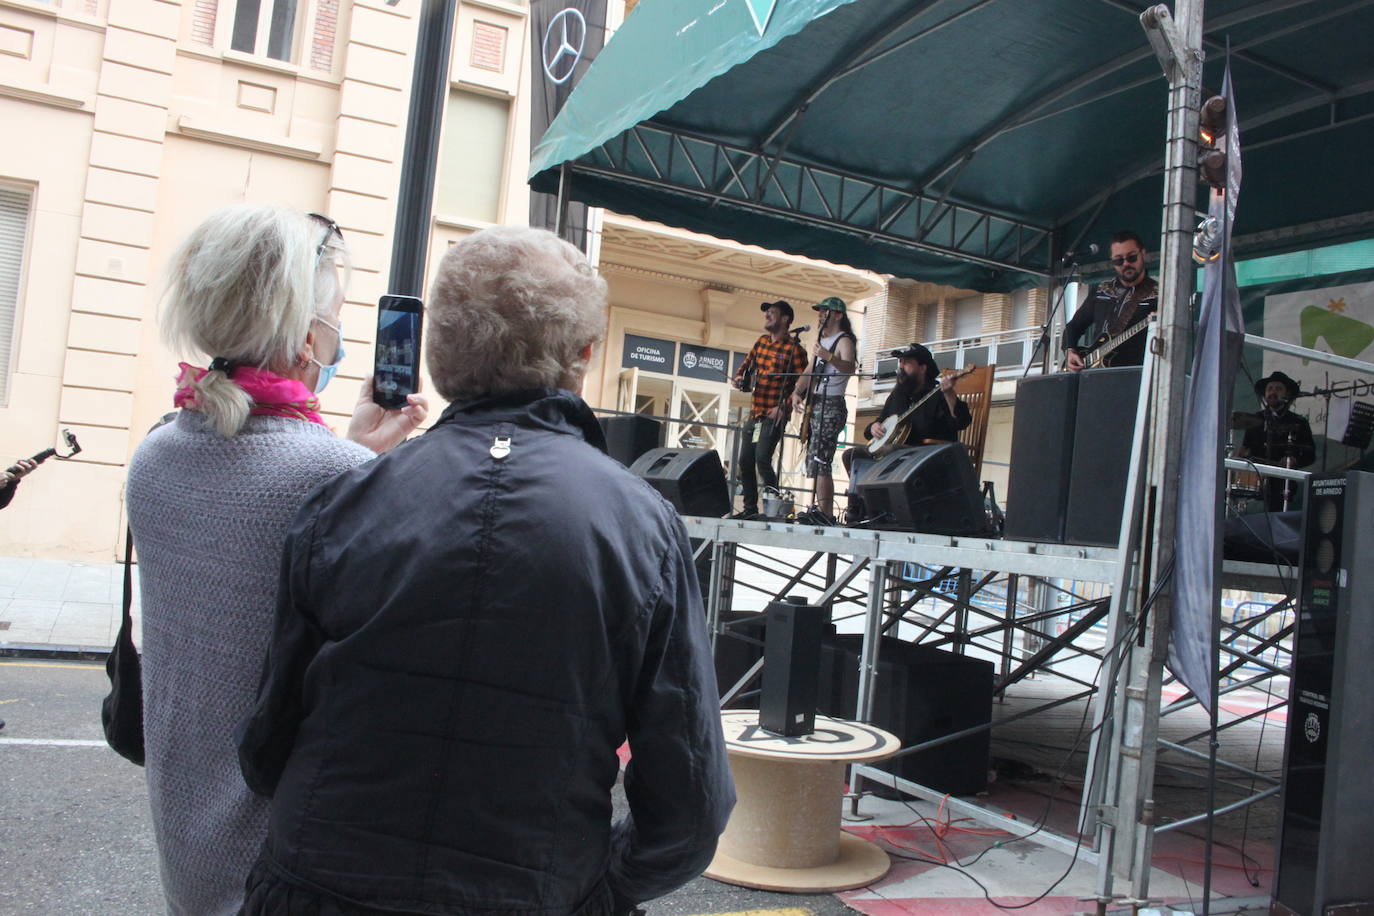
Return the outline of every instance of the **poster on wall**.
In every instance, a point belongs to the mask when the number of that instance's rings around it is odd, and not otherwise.
[[[729,380],[728,366],[729,354],[727,350],[683,343],[679,349],[678,374],[685,377],[701,379],[719,383]]]
[[[1264,336],[1343,357],[1374,363],[1374,281],[1271,295],[1264,298]],[[1348,386],[1353,382],[1368,384],[1371,380],[1369,376],[1350,369],[1314,362],[1290,355],[1265,351],[1263,371],[1266,376],[1278,370],[1297,380],[1303,392]],[[1345,432],[1354,400],[1374,400],[1358,397],[1300,397],[1291,409],[1308,417],[1314,434],[1340,440]],[[1237,409],[1258,410],[1258,401],[1248,404],[1236,403]]]

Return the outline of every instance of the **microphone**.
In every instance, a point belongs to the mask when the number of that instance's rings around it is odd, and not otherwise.
[[[1081,255],[1096,255],[1100,249],[1097,243],[1090,243],[1086,248],[1078,249],[1073,249],[1065,253],[1061,259],[1061,263],[1065,264],[1069,263]]]
[[[812,326],[808,325],[804,325],[799,327],[790,329],[789,333],[795,334],[799,334],[810,330]]]

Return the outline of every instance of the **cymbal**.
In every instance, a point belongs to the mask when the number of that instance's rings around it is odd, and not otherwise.
[[[1230,421],[1230,429],[1242,431],[1261,427],[1263,424],[1263,420],[1254,414],[1241,411],[1235,411],[1231,414]]]

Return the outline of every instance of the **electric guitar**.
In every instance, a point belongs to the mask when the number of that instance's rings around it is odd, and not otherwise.
[[[1084,361],[1083,369],[1090,369],[1113,365],[1110,360],[1114,351],[1143,331],[1154,321],[1153,317],[1138,322],[1117,335],[1101,334],[1092,344],[1085,348],[1077,348]]]
[[[911,418],[925,403],[938,394],[942,394],[943,390],[937,382],[935,387],[901,413],[885,417],[879,420],[885,431],[869,443],[868,450],[875,458],[882,458],[898,447],[905,444],[911,432]],[[952,376],[952,381],[957,381],[977,370],[977,366],[970,366]]]

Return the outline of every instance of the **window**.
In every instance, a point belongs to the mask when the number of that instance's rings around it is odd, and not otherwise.
[[[510,104],[507,99],[454,89],[450,93],[443,126],[442,159],[436,198],[436,210],[439,215],[464,218],[492,223],[499,222],[507,154],[507,140]]]
[[[297,0],[237,0],[235,9],[230,46],[233,50],[288,62],[293,59],[295,27],[298,5]]]
[[[29,219],[31,200],[31,191],[0,186],[0,404],[8,404],[8,389],[17,310]]]

